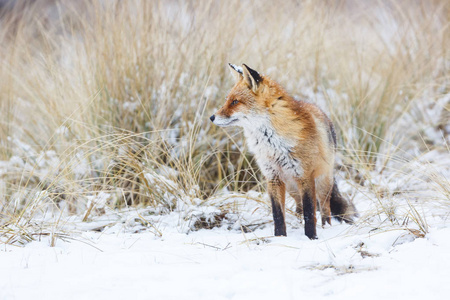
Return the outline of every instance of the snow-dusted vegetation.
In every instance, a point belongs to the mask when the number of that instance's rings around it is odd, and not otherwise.
[[[0,286],[0,299],[120,299],[131,296],[140,299],[299,299],[302,295],[320,299],[440,298],[449,295],[450,242],[450,6],[447,0],[421,1],[143,1],[0,1]],[[318,229],[318,241],[305,238],[302,220],[295,214],[294,199],[287,198],[287,237],[273,237],[273,223],[264,181],[239,129],[215,127],[208,118],[222,103],[233,82],[226,63],[247,64],[282,84],[294,97],[316,103],[327,112],[337,128],[339,152],[336,167],[339,190],[355,204],[360,216],[353,225],[337,223]]]

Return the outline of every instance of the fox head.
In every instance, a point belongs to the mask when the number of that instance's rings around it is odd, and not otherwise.
[[[255,117],[268,115],[273,102],[284,95],[285,93],[281,87],[273,81],[266,77],[261,75],[256,71],[243,64],[241,68],[229,63],[230,70],[236,80],[236,83],[227,96],[225,104],[214,114],[209,118],[213,123],[221,127],[234,126],[239,126],[244,127],[248,125],[251,126],[252,121]]]

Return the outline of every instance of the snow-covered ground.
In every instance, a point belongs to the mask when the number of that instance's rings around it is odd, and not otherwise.
[[[450,295],[450,224],[443,222],[431,228],[425,238],[405,230],[381,230],[335,223],[330,227],[318,229],[319,240],[311,241],[304,236],[303,227],[294,228],[288,225],[288,237],[273,237],[272,225],[246,233],[223,226],[209,230],[185,231],[176,226],[178,215],[173,213],[160,218],[161,237],[156,231],[146,230],[136,233],[120,229],[118,225],[106,228],[103,232],[83,231],[65,241],[58,238],[55,247],[50,247],[50,237],[46,236],[23,247],[2,246],[0,254],[0,299],[247,299],[300,299],[303,295],[318,299],[444,299]]]
[[[0,248],[0,299],[288,299],[301,299],[302,295],[315,299],[446,299],[450,293],[450,226],[446,183],[450,175],[449,155],[434,152],[437,164],[425,156],[425,162],[412,162],[415,171],[410,178],[405,175],[400,179],[386,170],[383,175],[374,173],[370,185],[357,185],[340,173],[339,188],[355,203],[360,216],[354,225],[341,224],[334,220],[332,226],[318,227],[318,240],[311,241],[304,234],[303,224],[293,213],[295,200],[288,198],[286,204],[288,237],[274,237],[271,211],[267,194],[250,191],[246,194],[230,193],[226,189],[205,201],[181,192],[177,184],[161,175],[147,175],[148,179],[155,184],[157,178],[181,193],[176,196],[166,195],[170,204],[153,207],[132,207],[122,210],[110,208],[107,204],[110,195],[104,191],[89,197],[88,208],[94,205],[87,219],[85,213],[68,216],[44,197],[34,217],[24,222],[35,224],[30,230],[35,240],[22,246],[2,244]],[[10,224],[12,232],[20,230]]]
[[[234,193],[224,190],[205,200],[195,198],[195,191],[190,194],[161,174],[146,174],[146,178],[156,187],[159,181],[179,192],[164,194],[167,201],[155,207],[131,207],[121,210],[112,208],[107,204],[112,195],[102,191],[87,197],[86,212],[69,215],[63,206],[58,207],[41,193],[34,215],[17,222],[18,226],[24,225],[35,240],[18,248],[19,242],[0,245],[0,299],[287,299],[301,299],[302,295],[315,299],[447,299],[450,292],[450,217],[448,207],[448,179],[450,175],[450,158],[447,153],[431,152],[420,159],[405,164],[403,176],[399,177],[397,171],[374,172],[369,184],[356,184],[342,172],[338,174],[340,190],[355,203],[360,216],[354,225],[341,224],[334,220],[332,226],[318,227],[318,240],[311,241],[304,234],[303,224],[293,213],[295,200],[288,198],[286,204],[288,237],[274,237],[271,211],[267,194],[250,191],[245,194]],[[17,235],[21,229],[13,224],[5,224]]]

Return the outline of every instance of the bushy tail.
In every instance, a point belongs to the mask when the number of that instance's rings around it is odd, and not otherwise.
[[[332,216],[339,220],[340,222],[344,221],[347,223],[353,224],[354,218],[358,216],[356,209],[352,202],[344,198],[340,193],[337,186],[336,182],[334,182],[331,195],[330,202],[330,207]]]

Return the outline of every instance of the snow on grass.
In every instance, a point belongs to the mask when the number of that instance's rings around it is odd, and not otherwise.
[[[359,195],[355,202],[362,215],[361,220],[354,225],[343,224],[333,221],[333,225],[318,229],[319,240],[311,241],[305,235],[301,222],[291,212],[287,216],[288,237],[274,237],[270,211],[266,195],[253,192],[244,195],[225,192],[210,201],[189,204],[180,200],[174,211],[168,212],[150,208],[131,208],[119,212],[101,204],[105,211],[101,214],[91,214],[87,222],[82,222],[80,216],[74,216],[59,228],[68,231],[71,235],[60,235],[56,240],[50,235],[44,235],[23,247],[4,245],[0,251],[0,299],[122,299],[126,298],[147,299],[297,299],[304,296],[316,299],[378,299],[392,298],[405,299],[441,298],[450,293],[449,279],[450,255],[450,225],[446,216],[434,208],[430,214],[423,213],[427,220],[428,232],[425,236],[413,223],[386,226],[387,217],[373,217],[369,223],[364,218],[374,199]],[[93,203],[106,199],[105,193],[100,193]],[[287,209],[293,209],[293,202],[291,198],[287,204]]]
[[[102,232],[84,232],[70,242],[58,241],[55,247],[49,247],[49,236],[30,243],[24,248],[3,246],[0,257],[0,299],[122,299],[127,298],[146,299],[298,299],[302,296],[310,296],[314,299],[383,299],[390,298],[407,299],[440,298],[450,293],[448,268],[450,264],[450,225],[432,229],[425,237],[417,239],[405,230],[375,233],[365,232],[344,224],[317,230],[320,240],[310,241],[303,235],[303,228],[288,230],[288,237],[272,237],[272,226],[246,234],[221,228],[185,233],[181,232],[174,226],[165,229],[163,235],[159,237],[149,232],[137,233],[109,230]],[[404,243],[397,243],[403,237]]]
[[[343,224],[333,221],[333,226],[318,227],[318,240],[312,241],[305,236],[302,221],[295,216],[295,201],[289,197],[286,204],[288,237],[274,237],[271,210],[267,195],[252,191],[245,194],[229,192],[225,189],[206,200],[195,198],[195,193],[183,192],[176,181],[169,179],[177,176],[169,169],[145,174],[146,179],[152,184],[178,191],[179,197],[166,196],[171,205],[165,205],[163,200],[159,206],[115,208],[110,207],[110,193],[103,191],[87,196],[86,214],[69,215],[49,203],[48,212],[37,211],[28,223],[35,224],[29,235],[35,239],[18,248],[16,244],[2,245],[0,249],[0,299],[122,299],[126,297],[142,299],[298,299],[304,296],[316,299],[378,299],[391,298],[406,299],[443,298],[450,293],[450,287],[447,283],[450,279],[450,229],[448,209],[448,190],[445,186],[449,173],[447,153],[432,152],[411,164],[415,172],[399,178],[388,168],[382,173],[373,172],[364,185],[356,184],[342,174],[338,174],[340,190],[353,200],[361,216],[354,225]],[[438,181],[431,173],[442,177]]]

